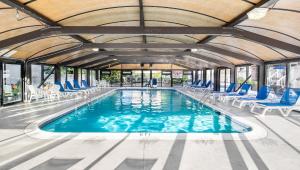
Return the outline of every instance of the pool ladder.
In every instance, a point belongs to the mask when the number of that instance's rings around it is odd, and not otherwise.
[[[206,90],[200,99],[201,103],[202,101],[202,107],[204,104],[205,103],[209,100],[211,92],[211,91],[208,90],[207,92]]]

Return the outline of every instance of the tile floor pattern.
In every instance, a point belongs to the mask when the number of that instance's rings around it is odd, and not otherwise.
[[[268,135],[264,139],[236,141],[231,140],[223,141],[201,140],[189,140],[187,133],[183,139],[163,140],[148,139],[146,134],[144,140],[136,140],[128,139],[128,135],[123,136],[120,140],[95,139],[77,140],[78,136],[72,134],[71,138],[66,138],[49,140],[32,138],[24,134],[24,128],[34,121],[73,105],[85,99],[45,103],[21,104],[0,109],[0,170],[12,169],[27,170],[25,169],[40,170],[62,170],[66,169],[73,170],[89,169],[104,170],[110,170],[114,169],[121,170],[149,170],[147,169],[158,170],[162,169],[169,170],[174,170],[178,169],[183,170],[218,169],[235,169],[239,170],[250,169],[259,169],[298,170],[300,166],[300,114],[295,112],[290,117],[283,117],[276,113],[271,113],[264,117],[257,117],[245,110],[237,109],[221,103],[214,104],[228,111],[260,125],[268,131]],[[112,89],[102,89],[101,94],[106,93]],[[190,92],[191,95],[197,95],[197,93]]]

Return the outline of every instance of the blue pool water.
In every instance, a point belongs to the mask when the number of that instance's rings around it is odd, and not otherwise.
[[[141,132],[166,133],[239,133],[251,130],[251,128],[245,125],[233,120],[228,116],[223,115],[187,96],[175,90],[117,90],[110,95],[99,99],[87,105],[85,105],[63,116],[49,122],[39,127],[45,131],[56,132]]]

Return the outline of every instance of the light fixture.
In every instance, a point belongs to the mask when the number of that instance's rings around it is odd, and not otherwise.
[[[259,20],[266,16],[267,13],[269,9],[267,8],[254,8],[254,9],[247,13],[248,18],[251,20]]]
[[[197,49],[191,49],[191,52],[197,52],[199,50]]]
[[[93,51],[98,52],[99,50],[99,48],[92,48]]]

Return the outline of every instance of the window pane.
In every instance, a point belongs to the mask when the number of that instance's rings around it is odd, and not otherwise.
[[[172,72],[170,71],[162,71],[162,87],[170,87],[171,85],[171,76]]]
[[[275,92],[276,94],[280,95],[282,94],[286,84],[286,65],[284,64],[276,64],[272,65],[267,65],[266,70],[266,84],[272,88]]]
[[[61,75],[60,76],[61,82],[65,87],[66,75],[66,68],[64,67],[60,67],[60,71]]]
[[[87,81],[87,70],[86,69],[82,69],[82,79],[80,80],[84,80]],[[82,84],[81,83],[81,85],[82,85]]]
[[[184,71],[183,73],[183,77],[182,82],[183,80],[183,85],[191,84],[192,80],[192,72],[190,71]]]
[[[203,70],[199,70],[198,73],[198,80],[203,80]]]
[[[236,79],[237,87],[239,87],[247,78],[247,67],[245,66],[241,67],[236,67],[236,76],[237,74]]]
[[[206,71],[206,82],[211,81],[212,82],[210,86],[211,87],[213,87],[214,81],[214,70],[213,69],[209,69],[207,70]]]
[[[132,85],[132,71],[130,70],[123,70],[122,73],[122,80],[123,78],[122,82],[122,86],[127,87],[131,87]]]
[[[80,86],[81,84],[81,70],[82,69],[78,68],[78,82]]]
[[[226,69],[226,87],[224,88],[226,88],[230,85],[231,81],[231,69]]]
[[[252,85],[252,89],[253,91],[257,91],[258,83],[258,73],[257,68],[258,70],[257,66],[253,65],[251,66],[249,66],[249,76],[251,75],[250,79],[249,79],[248,83]]]
[[[22,86],[21,69],[21,65],[15,64],[3,64],[3,103],[5,104],[20,101],[22,100]]]
[[[90,80],[89,78],[90,82],[90,86],[95,86],[96,84],[96,77],[95,70],[90,70]]]
[[[36,87],[37,87],[40,85],[42,78],[42,74],[41,76],[42,72],[42,66],[40,65],[31,65],[31,77],[32,85]]]
[[[150,76],[150,70],[143,70],[143,85],[144,87],[148,85],[149,84]]]
[[[172,71],[173,85],[174,87],[178,86],[182,86],[182,82],[183,72],[182,70],[174,70]]]
[[[289,66],[289,87],[296,88],[300,88],[300,73],[299,75],[300,67],[300,62],[293,62],[295,63],[290,63]]]
[[[225,84],[226,78],[226,69],[221,69],[220,72],[220,91],[223,92],[224,92],[226,87],[225,86],[226,82]]]
[[[132,85],[135,87],[139,87],[143,84],[141,84],[142,82],[142,78],[141,80],[142,76],[141,78],[142,71],[140,70],[133,70],[132,73]]]
[[[108,70],[102,70],[101,73],[101,80],[104,80],[110,83],[110,76],[111,72]]]
[[[73,84],[74,80],[74,68],[71,68],[67,67],[67,80],[74,86]]]
[[[120,86],[121,81],[120,83],[121,77],[121,71],[117,70],[113,70],[111,71],[110,80],[111,86],[118,86],[116,87]]]
[[[156,78],[157,80],[157,86],[160,87],[161,85],[161,71],[159,70],[152,70],[152,79]]]
[[[206,70],[206,81],[212,80],[211,79],[211,70]]]

